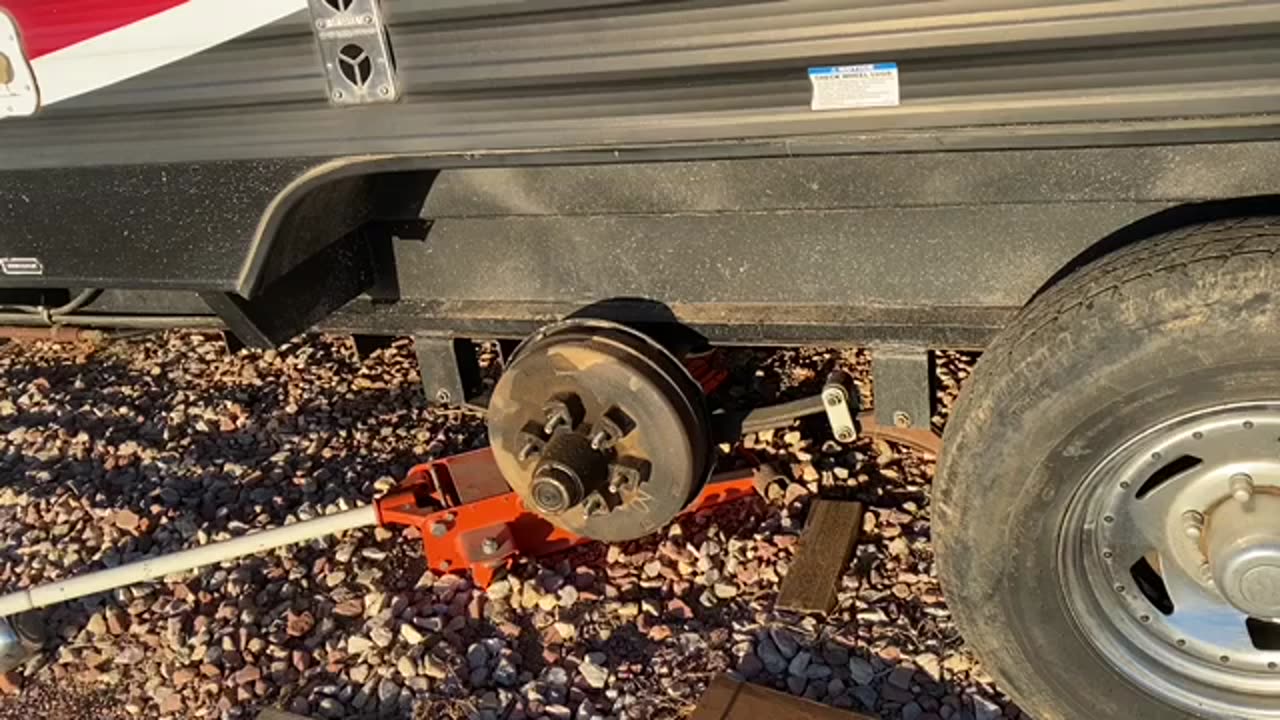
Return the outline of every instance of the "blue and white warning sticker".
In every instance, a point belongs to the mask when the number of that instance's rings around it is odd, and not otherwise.
[[[896,62],[841,66],[815,67],[807,69],[812,86],[811,109],[817,111],[855,108],[894,107],[899,105],[899,76]]]

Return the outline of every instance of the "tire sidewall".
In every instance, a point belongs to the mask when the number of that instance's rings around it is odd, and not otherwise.
[[[1162,303],[1155,278],[1150,283],[1154,295],[1119,298],[1030,336],[1021,336],[1021,348],[997,347],[981,363],[949,426],[936,488],[935,521],[940,577],[961,628],[1001,687],[1042,720],[1090,718],[1205,718],[1162,704],[1114,671],[1078,630],[1062,590],[1058,551],[1063,519],[1072,498],[1098,463],[1138,434],[1173,417],[1230,402],[1280,400],[1280,330],[1261,296],[1270,294],[1269,275],[1254,266],[1239,273],[1185,274],[1169,279],[1175,286]]]

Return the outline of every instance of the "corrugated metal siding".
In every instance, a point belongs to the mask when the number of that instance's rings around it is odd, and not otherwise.
[[[55,107],[38,119],[0,122],[0,168],[343,154],[474,152],[723,140],[842,133],[911,132],[947,128],[1280,113],[1280,2],[1115,0],[1110,2],[844,2],[829,0],[746,2],[619,2],[396,0],[385,3],[406,97],[396,105],[343,109],[329,108],[306,15],[106,90]],[[817,113],[809,111],[808,65],[896,60],[901,67],[901,107]]]

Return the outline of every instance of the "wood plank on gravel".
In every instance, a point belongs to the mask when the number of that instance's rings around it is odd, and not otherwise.
[[[776,603],[779,609],[801,612],[829,613],[835,606],[839,584],[854,550],[862,524],[863,506],[858,502],[817,497],[812,503],[806,525],[799,541],[795,558],[785,576]]]
[[[272,709],[268,708],[261,711],[261,713],[257,716],[257,720],[310,720],[309,718],[292,713]]]
[[[736,681],[724,674],[714,680],[703,695],[690,720],[759,720],[763,718],[770,720],[875,720],[872,717],[834,708],[805,699],[785,694],[760,686]]]

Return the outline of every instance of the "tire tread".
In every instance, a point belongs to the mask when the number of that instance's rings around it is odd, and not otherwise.
[[[1106,354],[1091,365],[1096,369],[1134,352],[1132,344],[1122,349],[1112,348],[1117,333],[1132,333],[1131,343],[1171,342],[1178,337],[1176,329],[1166,333],[1160,323],[1178,319],[1177,313],[1215,307],[1215,303],[1243,304],[1259,293],[1280,292],[1280,216],[1255,216],[1188,225],[1107,254],[1064,278],[1031,301],[984,353],[948,421],[934,489],[935,544],[944,587],[962,629],[982,637],[966,638],[980,647],[989,671],[1020,704],[1040,708],[1067,708],[1030,669],[1040,661],[1005,633],[1005,621],[991,600],[1004,590],[994,568],[1013,560],[998,556],[1001,548],[1016,548],[1028,538],[1015,536],[1014,523],[972,523],[965,520],[1016,506],[1012,500],[991,503],[992,493],[1028,493],[1014,478],[993,470],[998,467],[1014,467],[1021,435],[1032,430],[1021,422],[1025,412],[1048,406],[1069,382],[1091,382],[1092,375],[1081,368],[1079,352]],[[1073,716],[1065,709],[1046,718]]]

